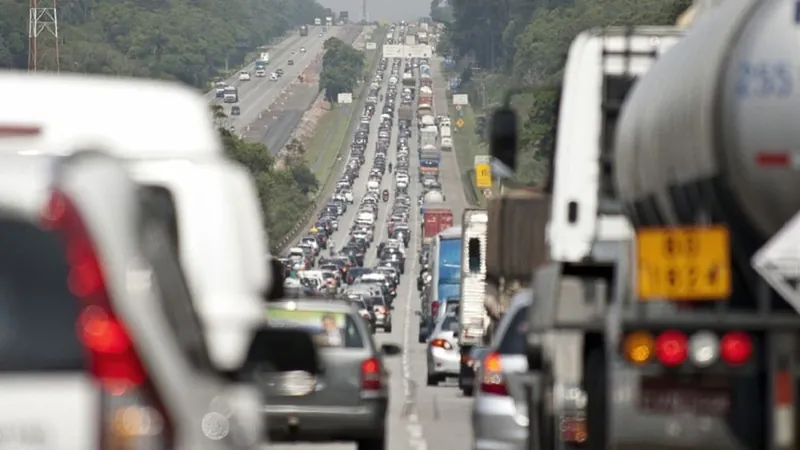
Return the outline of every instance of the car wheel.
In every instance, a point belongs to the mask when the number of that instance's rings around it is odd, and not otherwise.
[[[434,375],[428,374],[427,379],[427,385],[430,386],[438,386],[438,385],[440,381],[438,376]]]
[[[385,437],[378,437],[380,438],[368,439],[357,441],[357,450],[383,450],[386,448]]]
[[[420,334],[418,337],[418,342],[421,343],[425,343],[426,339],[424,335]]]

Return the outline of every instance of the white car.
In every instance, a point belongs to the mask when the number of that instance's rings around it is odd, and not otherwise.
[[[270,81],[277,81],[279,77],[278,78],[278,74],[276,72],[272,72],[270,75]]]
[[[301,47],[300,50],[301,53],[306,53],[306,51],[307,51],[305,47]]]
[[[239,80],[242,81],[249,81],[251,80],[251,76],[249,72],[245,71],[241,71],[239,75]]]

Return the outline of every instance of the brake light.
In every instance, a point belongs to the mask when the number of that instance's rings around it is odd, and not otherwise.
[[[675,330],[670,330],[664,332],[657,337],[655,343],[655,352],[656,356],[661,363],[666,366],[671,367],[679,366],[685,362],[688,356],[688,339],[685,333]]]
[[[379,360],[375,358],[371,358],[364,361],[361,366],[361,387],[362,393],[380,390],[383,384],[382,368]]]
[[[452,349],[452,345],[446,340],[442,339],[434,339],[431,343],[432,346],[442,348],[448,350]]]
[[[753,351],[753,345],[751,339],[746,333],[740,332],[729,332],[723,336],[720,342],[721,354],[722,359],[729,364],[734,366],[746,363],[752,355]]]
[[[70,290],[84,305],[79,315],[76,332],[87,353],[89,371],[99,383],[109,400],[104,403],[104,413],[110,416],[112,420],[100,419],[105,426],[101,433],[101,448],[137,446],[142,439],[148,440],[151,448],[168,448],[173,445],[174,429],[163,403],[149,381],[149,377],[124,324],[116,315],[105,282],[104,271],[89,233],[77,209],[67,196],[55,190],[43,212],[42,226],[59,234],[65,242],[67,262],[70,268],[67,282]]]
[[[438,313],[439,307],[439,303],[436,301],[435,301],[431,303],[431,315],[432,317],[436,317]]]
[[[502,371],[501,357],[497,352],[492,352],[486,356],[483,362],[483,375],[481,379],[480,390],[485,393],[501,396],[509,396]]]

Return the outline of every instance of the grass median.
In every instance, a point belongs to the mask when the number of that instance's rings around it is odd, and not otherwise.
[[[476,126],[476,116],[472,107],[468,105],[462,106],[461,116],[454,106],[450,105],[449,112],[453,122],[453,142],[458,164],[458,169],[462,175],[462,181],[464,185],[464,189],[468,200],[475,199],[479,206],[485,206],[485,200],[482,189],[477,188],[475,183],[474,162],[474,157],[478,155],[488,155],[489,151],[488,147],[475,132]],[[463,125],[460,129],[455,125],[459,119],[463,120]]]

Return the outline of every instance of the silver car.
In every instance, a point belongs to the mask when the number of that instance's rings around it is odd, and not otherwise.
[[[473,442],[475,450],[496,449],[523,450],[526,446],[528,420],[525,390],[522,377],[527,370],[527,359],[525,353],[525,334],[528,329],[530,297],[513,303],[502,319],[491,344],[483,357],[475,375],[475,386],[472,416]]]
[[[427,343],[427,385],[431,386],[437,385],[449,377],[458,377],[460,369],[460,349],[457,342],[458,322],[458,317],[452,313],[441,318],[436,324]]]
[[[388,374],[382,357],[400,354],[398,345],[388,344],[376,347],[367,325],[354,306],[345,301],[300,300],[270,303],[267,309],[268,322],[274,326],[302,327],[315,335],[322,359],[323,373],[316,377],[305,372],[263,373],[255,376],[262,381],[262,387],[267,399],[264,409],[271,439],[275,441],[302,442],[323,442],[356,441],[358,450],[384,449],[387,434],[386,418],[389,397]]]

